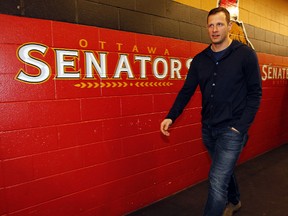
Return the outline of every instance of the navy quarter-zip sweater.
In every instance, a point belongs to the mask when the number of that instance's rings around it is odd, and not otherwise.
[[[179,92],[173,105],[166,117],[170,119],[174,122],[181,113],[194,93],[199,84],[202,95],[202,122],[203,126],[214,127],[234,127],[241,133],[246,133],[254,119],[257,111],[259,107],[262,94],[261,78],[258,60],[255,51],[243,44],[237,41],[232,42],[220,59],[216,60],[211,49],[211,45],[201,52],[197,54],[191,63],[186,79],[182,88]]]

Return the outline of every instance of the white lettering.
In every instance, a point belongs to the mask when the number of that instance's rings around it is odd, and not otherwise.
[[[22,69],[21,69],[16,77],[18,80],[30,83],[39,83],[43,82],[49,78],[50,76],[50,69],[48,65],[44,62],[29,55],[33,52],[39,52],[45,56],[47,49],[47,47],[43,45],[35,44],[29,44],[27,45],[23,45],[18,51],[18,55],[22,62],[32,66],[33,67],[38,68],[40,72],[37,76],[29,74]]]
[[[278,79],[282,79],[282,71],[280,67],[278,71],[278,76],[277,77]]]
[[[141,79],[145,79],[147,77],[146,74],[146,62],[151,62],[151,57],[145,56],[135,56],[135,61],[140,61],[140,77]]]
[[[266,69],[267,71],[267,65],[263,65],[262,67],[262,71],[264,75],[263,77],[262,75],[262,79],[264,82],[267,78],[267,74]]]
[[[167,76],[168,72],[168,65],[167,61],[164,58],[159,57],[155,58],[155,59],[153,63],[153,70],[155,77],[159,79],[163,79]],[[161,74],[159,74],[158,69],[159,63],[162,63],[163,67],[163,71],[161,76]]]
[[[56,50],[56,62],[57,78],[80,78],[80,73],[79,71],[71,72],[67,72],[66,68],[73,68],[74,71],[75,69],[75,57],[78,57],[78,51],[64,50]],[[72,56],[72,60],[70,60],[71,58]]]
[[[179,79],[181,79],[180,71],[182,66],[182,64],[180,60],[178,59],[171,59],[170,62],[171,66],[170,64],[171,68],[171,78],[174,79],[175,77],[175,73],[176,75],[176,77]]]
[[[288,68],[281,67],[277,66],[263,65],[262,68],[262,79],[263,81],[271,79],[279,80],[284,79],[288,79]]]
[[[133,75],[131,67],[128,59],[128,55],[122,54],[121,54],[119,58],[116,70],[114,74],[113,78],[120,78],[120,76],[122,72],[126,72],[128,74],[128,78],[134,78],[134,75]]]
[[[186,61],[186,68],[189,69],[192,61],[193,61],[193,58],[189,59]]]
[[[272,71],[272,67],[268,67],[268,79],[272,79],[272,75],[271,77]]]
[[[85,66],[86,72],[86,78],[94,78],[93,75],[93,69],[95,69],[98,74],[100,78],[107,78],[107,66],[106,68],[107,62],[107,53],[99,53],[100,61],[100,63],[99,64],[99,60],[97,60],[93,52],[90,52],[86,51],[88,52],[84,52],[85,57],[85,61],[86,67]]]

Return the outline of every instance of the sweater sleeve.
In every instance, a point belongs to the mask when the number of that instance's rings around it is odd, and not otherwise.
[[[262,95],[262,90],[261,77],[258,60],[255,52],[251,51],[250,55],[247,56],[246,61],[244,67],[244,71],[246,76],[247,88],[246,106],[240,120],[233,126],[237,129],[242,133],[243,133],[247,132],[253,121],[259,108]]]
[[[195,91],[198,85],[197,64],[195,61],[196,56],[193,61],[192,61],[185,81],[174,102],[174,103],[166,117],[170,119],[171,119],[173,123],[179,116],[183,111],[186,105],[187,105]]]

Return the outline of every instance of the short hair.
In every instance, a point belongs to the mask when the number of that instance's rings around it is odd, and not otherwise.
[[[223,12],[225,14],[227,23],[231,22],[230,21],[230,14],[228,10],[226,8],[222,7],[219,7],[215,8],[209,11],[207,18],[207,23],[208,21],[209,16],[214,15],[218,13]]]

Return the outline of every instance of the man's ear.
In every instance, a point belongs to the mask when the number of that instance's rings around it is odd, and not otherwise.
[[[232,22],[231,20],[228,24],[228,26],[229,32],[231,30],[232,26]]]

